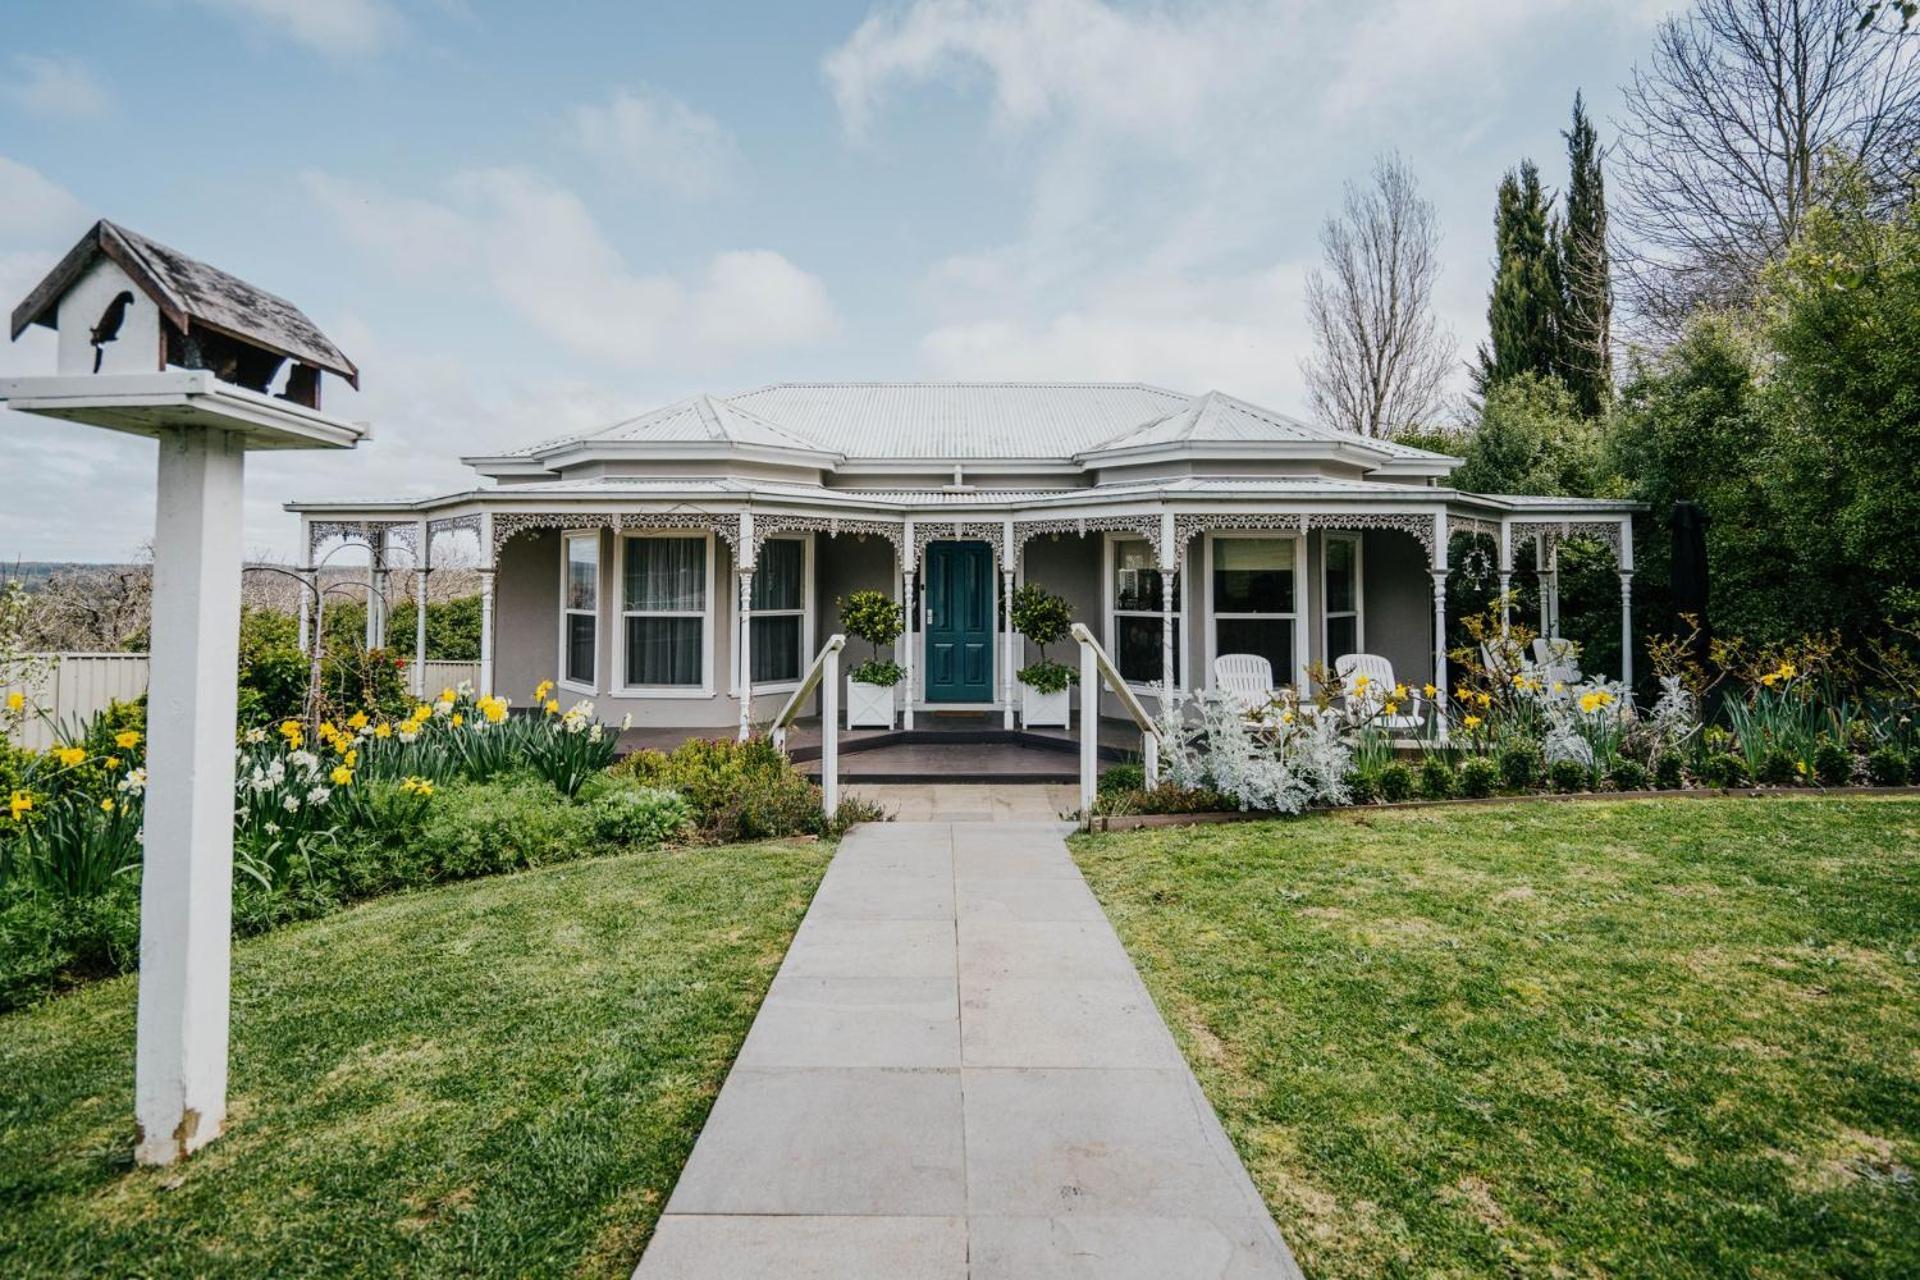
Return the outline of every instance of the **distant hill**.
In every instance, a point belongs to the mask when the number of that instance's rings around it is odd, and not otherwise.
[[[102,572],[115,573],[147,568],[147,566],[131,562],[119,563],[79,562],[40,562],[16,561],[11,563],[0,562],[0,587],[9,582],[18,581],[29,591],[37,590],[53,577],[78,572]]]

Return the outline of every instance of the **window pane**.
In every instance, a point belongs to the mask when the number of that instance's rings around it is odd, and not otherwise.
[[[1163,608],[1161,574],[1157,567],[1157,558],[1148,542],[1140,538],[1115,541],[1115,600],[1117,609],[1159,611]],[[1179,581],[1176,576],[1173,605],[1176,610],[1180,607]]]
[[[1290,620],[1246,619],[1221,619],[1216,622],[1216,650],[1218,654],[1253,654],[1266,658],[1271,665],[1275,682],[1282,685],[1290,683],[1295,679],[1293,656],[1293,624]]]
[[[1117,638],[1116,663],[1123,678],[1130,682],[1145,683],[1159,683],[1162,671],[1162,626],[1160,617],[1123,616],[1115,619]],[[1179,623],[1176,618],[1174,626],[1174,646],[1176,671],[1181,640]]]
[[[595,620],[591,615],[569,614],[566,619],[567,627],[566,665],[565,678],[574,683],[590,685],[595,682]]]
[[[1213,605],[1216,613],[1291,613],[1294,607],[1293,550],[1291,540],[1255,538],[1220,538],[1213,542]]]
[[[703,611],[706,604],[706,544],[703,538],[630,538],[627,545],[624,588],[625,609],[629,611]]]
[[[698,618],[670,617],[626,618],[626,670],[628,684],[636,686],[698,686],[702,684],[702,620]]]
[[[797,681],[801,674],[801,639],[803,618],[789,615],[763,618],[757,617],[750,620],[751,644],[751,678],[754,683]]]
[[[567,590],[566,609],[590,610],[596,609],[597,593],[599,541],[598,534],[582,537],[571,537],[566,540],[567,566]]]
[[[1339,657],[1359,652],[1357,619],[1351,615],[1343,617],[1336,617],[1327,619],[1327,643],[1326,666],[1332,670]]]
[[[1353,612],[1356,607],[1356,547],[1353,541],[1344,538],[1330,539],[1325,542],[1327,610],[1334,613]]]
[[[760,549],[752,585],[751,606],[754,610],[799,609],[803,607],[803,580],[804,546],[800,541],[791,539],[768,540]]]

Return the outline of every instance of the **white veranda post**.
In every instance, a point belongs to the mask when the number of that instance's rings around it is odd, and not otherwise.
[[[1446,512],[1434,515],[1431,561],[1434,636],[1433,681],[1436,691],[1433,716],[1437,737],[1444,741],[1447,735],[1447,722],[1440,713],[1439,692],[1448,689],[1447,624],[1447,587],[1450,532]]]
[[[903,671],[904,697],[903,722],[905,730],[912,732],[915,725],[915,655],[918,638],[916,626],[917,597],[916,593],[915,524],[909,520],[904,523],[901,554],[902,577],[904,656]]]
[[[1163,512],[1161,518],[1159,561],[1162,594],[1161,661],[1161,709],[1163,717],[1170,716],[1174,697],[1175,627],[1175,595],[1179,570],[1179,552],[1176,522],[1172,512]]]
[[[135,1095],[138,1161],[169,1164],[217,1137],[224,1122],[229,1020],[229,978],[234,765],[243,519],[243,443],[228,432],[187,428],[170,432],[160,440],[153,574],[148,795],[145,814]]]
[[[1631,694],[1634,677],[1634,647],[1632,625],[1631,588],[1634,566],[1631,519],[1624,519],[1620,521],[1617,566],[1620,584],[1621,680]]]
[[[416,529],[418,556],[416,564],[415,657],[412,675],[412,690],[416,698],[424,699],[426,692],[427,609],[431,560],[430,532],[426,521],[420,521]]]
[[[752,660],[751,649],[751,596],[755,562],[755,538],[752,512],[743,512],[740,519],[740,548],[737,653],[739,717],[738,738],[744,742],[749,738],[751,731]]]
[[[1513,572],[1512,557],[1511,526],[1504,519],[1499,526],[1498,543],[1498,576],[1501,636],[1504,640],[1511,633],[1511,596]]]
[[[480,670],[480,692],[487,695],[493,693],[495,585],[496,552],[494,544],[492,512],[483,512],[480,516],[479,536],[481,563],[478,567],[481,601]]]
[[[1013,530],[1012,521],[1004,522],[1002,544],[1002,569],[1001,614],[1003,635],[1002,676],[1003,730],[1011,730],[1014,726],[1013,694],[1016,639],[1012,619],[1012,600],[1015,579]]]

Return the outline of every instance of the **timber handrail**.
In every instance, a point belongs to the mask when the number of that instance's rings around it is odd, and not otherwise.
[[[824,810],[829,821],[837,815],[838,781],[839,655],[846,645],[846,635],[837,633],[828,638],[816,655],[799,684],[772,722],[770,730],[773,745],[784,754],[789,729],[797,718],[808,697],[818,688],[822,694],[821,716],[822,728],[821,771]]]
[[[1161,726],[1149,715],[1102,645],[1083,623],[1073,623],[1071,637],[1079,644],[1081,653],[1081,767],[1080,771],[1081,815],[1082,826],[1090,830],[1097,787],[1099,703],[1102,683],[1112,689],[1126,714],[1141,731],[1145,780],[1149,788],[1157,786]]]

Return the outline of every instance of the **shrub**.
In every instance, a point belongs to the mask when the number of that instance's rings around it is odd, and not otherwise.
[[[1396,761],[1381,770],[1377,782],[1377,787],[1381,800],[1390,803],[1400,803],[1410,798],[1414,787],[1414,776],[1412,771],[1405,763]]]
[[[1744,785],[1747,780],[1746,764],[1739,755],[1724,750],[1707,757],[1700,769],[1701,777],[1709,787],[1732,788]]]
[[[1499,768],[1505,787],[1510,790],[1521,791],[1533,788],[1540,779],[1542,767],[1541,751],[1537,743],[1523,739],[1506,744],[1499,753]]]
[[[1790,753],[1780,747],[1767,747],[1761,753],[1755,772],[1756,781],[1768,786],[1788,786],[1800,781],[1798,763]]]
[[[1637,761],[1623,758],[1615,764],[1609,774],[1609,779],[1615,789],[1623,792],[1640,791],[1647,788],[1649,778],[1647,769]]]
[[[1131,762],[1112,764],[1098,777],[1096,788],[1099,794],[1117,793],[1142,789],[1146,786],[1144,765]]]
[[[594,833],[602,840],[623,845],[649,847],[676,839],[694,825],[693,807],[677,792],[662,788],[640,787],[619,787],[606,792],[593,803],[591,810]]]
[[[850,678],[859,683],[893,687],[905,674],[898,664],[882,656],[882,651],[891,647],[905,629],[902,606],[883,591],[864,590],[852,593],[837,604],[842,627],[850,634],[869,643],[872,649],[871,657],[850,670]]]
[[[677,790],[692,806],[703,838],[720,841],[821,833],[827,829],[819,788],[798,772],[787,758],[762,738],[743,743],[731,740],[689,740],[669,754],[652,751],[634,752],[616,767],[616,772],[649,785]]]
[[[1438,800],[1453,797],[1457,786],[1457,779],[1453,768],[1442,756],[1430,755],[1422,762],[1419,781],[1420,791],[1425,798]]]
[[[1468,798],[1484,798],[1493,794],[1499,787],[1501,780],[1501,772],[1495,761],[1485,756],[1473,756],[1464,761],[1458,773],[1459,793]]]
[[[1056,642],[1066,635],[1072,623],[1072,608],[1064,598],[1033,584],[1027,584],[1014,593],[1009,604],[1010,619],[1015,630],[1039,648],[1039,659],[1019,670],[1017,677],[1022,683],[1043,694],[1057,693],[1071,686],[1074,676],[1073,669],[1065,664],[1049,660],[1046,650],[1049,644]]]
[[[1587,790],[1592,780],[1588,768],[1576,760],[1562,759],[1554,762],[1548,771],[1548,781],[1555,791],[1569,793]]]
[[[1653,783],[1658,789],[1668,790],[1681,788],[1685,781],[1683,763],[1679,754],[1674,751],[1665,751],[1655,760],[1653,772]]]
[[[1348,772],[1344,780],[1348,791],[1351,803],[1358,805],[1370,804],[1378,798],[1378,774],[1369,770]]]
[[[1853,756],[1847,749],[1830,740],[1822,740],[1816,747],[1813,761],[1815,777],[1823,787],[1842,787],[1851,783],[1853,772]]]
[[[1867,757],[1868,778],[1874,786],[1905,786],[1910,778],[1910,763],[1906,755],[1892,745],[1877,748]]]
[[[1213,812],[1233,810],[1239,807],[1235,800],[1207,787],[1183,787],[1163,781],[1159,786],[1151,789],[1143,787],[1106,793],[1096,798],[1096,812],[1107,814],[1179,814]]]
[[[589,779],[600,775],[613,762],[618,736],[593,719],[593,703],[580,702],[563,714],[548,711],[540,725],[525,732],[525,750],[529,766],[567,798],[574,798]]]

